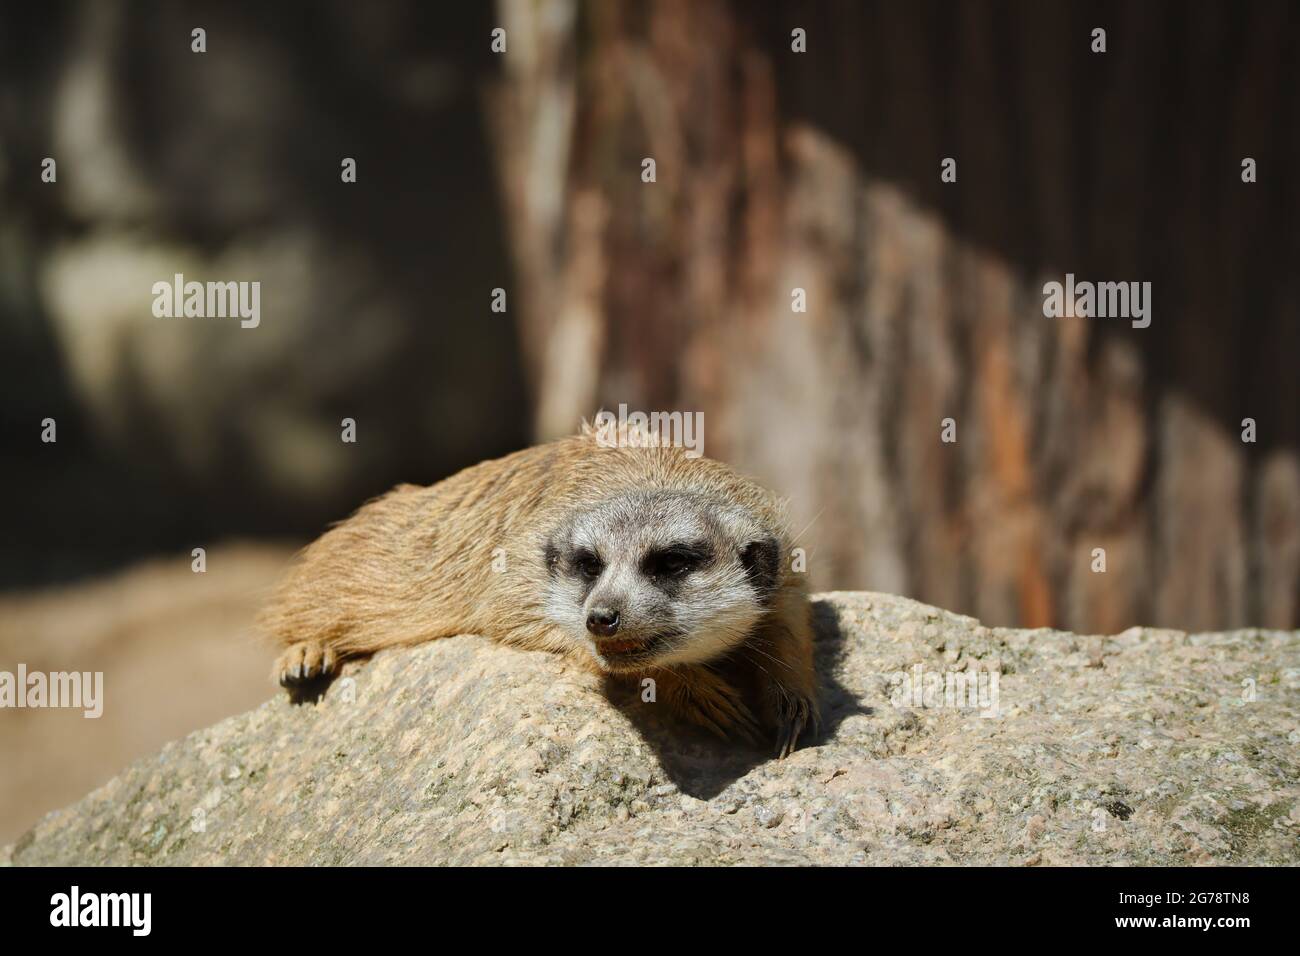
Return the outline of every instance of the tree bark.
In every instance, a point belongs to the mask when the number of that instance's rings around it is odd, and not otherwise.
[[[498,15],[511,41],[492,100],[496,150],[518,277],[517,314],[542,439],[567,432],[599,408],[704,411],[707,454],[728,460],[787,495],[816,586],[897,591],[995,623],[1112,632],[1138,623],[1200,629],[1300,624],[1300,399],[1295,371],[1300,322],[1294,289],[1300,197],[1288,180],[1300,157],[1296,8],[1282,3],[1232,4],[950,4],[828,3],[763,6],[721,0],[627,3],[503,0]],[[1070,272],[1087,281],[1151,281],[1152,326],[1136,330],[1124,319],[1044,317],[1042,284]],[[942,158],[957,159],[957,183],[940,182]],[[1242,182],[1241,160],[1255,158],[1260,181]],[[1092,28],[1107,29],[1107,52],[1092,52]],[[1242,442],[1242,418],[1254,418],[1259,440]],[[792,51],[793,29],[806,29],[807,53]],[[941,442],[943,419],[954,419],[957,441]],[[645,157],[656,160],[656,182],[641,181]],[[792,311],[794,288],[806,292],[807,313]]]

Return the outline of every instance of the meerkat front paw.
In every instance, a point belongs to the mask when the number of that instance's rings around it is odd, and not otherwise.
[[[273,666],[272,677],[283,687],[289,688],[333,675],[338,668],[338,661],[333,649],[323,642],[311,640],[293,643],[282,653]]]
[[[754,635],[742,654],[754,669],[758,685],[758,710],[765,726],[776,731],[776,759],[784,759],[795,751],[801,739],[815,738],[820,728],[820,717],[817,705],[817,682],[814,662],[812,630],[807,608],[797,602],[794,606],[785,608]]]
[[[725,740],[740,738],[755,746],[760,744],[762,733],[759,723],[737,690],[714,672],[704,668],[693,668],[688,671],[675,673],[666,688],[673,710],[684,719]]]

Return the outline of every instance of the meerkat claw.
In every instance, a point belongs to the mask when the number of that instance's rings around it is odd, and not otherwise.
[[[290,688],[331,674],[335,668],[335,657],[332,650],[314,641],[305,641],[292,644],[283,653],[277,661],[273,669],[273,677],[283,687]]]
[[[801,735],[811,722],[815,733],[817,717],[810,701],[800,696],[782,699],[779,709],[780,714],[777,747],[777,759],[785,759],[796,749]]]

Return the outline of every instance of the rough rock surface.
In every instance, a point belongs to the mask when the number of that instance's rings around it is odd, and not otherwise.
[[[51,814],[0,856],[13,864],[389,864],[638,863],[656,864],[1193,863],[1290,864],[1300,862],[1300,632],[1242,631],[1204,635],[1138,628],[1107,638],[994,628],[901,598],[867,593],[833,593],[818,597],[819,668],[823,681],[823,738],[784,762],[714,743],[672,725],[633,690],[604,695],[598,681],[551,655],[518,651],[466,636],[376,656],[333,684],[318,705],[291,706],[283,697],[167,746],[67,809]],[[922,675],[972,671],[999,674],[995,706],[948,706],[944,700],[899,699],[918,664]]]

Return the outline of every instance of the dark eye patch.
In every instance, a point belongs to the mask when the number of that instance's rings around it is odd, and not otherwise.
[[[653,551],[646,555],[642,562],[642,570],[649,577],[662,580],[678,580],[711,560],[712,553],[706,544],[680,544]]]
[[[572,573],[585,580],[590,581],[596,580],[603,571],[605,566],[599,555],[588,549],[580,548],[570,556],[569,565]]]

